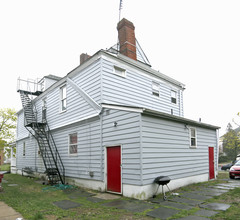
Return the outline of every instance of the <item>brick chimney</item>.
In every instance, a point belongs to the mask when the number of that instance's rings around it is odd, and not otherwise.
[[[84,63],[87,59],[91,57],[91,56],[86,53],[87,54],[83,53],[80,55],[80,65]]]
[[[132,22],[128,21],[127,19],[123,18],[118,24],[117,26],[119,42],[120,46],[119,49],[120,53],[134,60],[137,60],[136,53],[136,45],[135,32],[135,28]]]

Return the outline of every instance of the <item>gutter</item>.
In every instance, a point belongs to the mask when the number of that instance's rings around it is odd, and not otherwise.
[[[162,118],[168,120],[179,122],[185,123],[187,125],[194,125],[200,127],[212,129],[217,130],[215,129],[220,129],[220,127],[200,122],[199,122],[189,119],[177,116],[165,113],[160,112],[153,110],[148,109],[144,109],[143,112],[143,114],[150,115]]]

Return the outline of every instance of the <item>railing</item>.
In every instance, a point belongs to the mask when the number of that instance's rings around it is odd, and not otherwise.
[[[24,80],[25,79],[20,79],[20,78],[19,76],[17,83],[17,91],[21,90],[31,92],[29,93],[34,93],[38,91],[42,91],[43,85],[40,81],[39,79],[33,80],[34,79],[30,79]]]
[[[46,124],[48,137],[49,144],[51,149],[55,164],[58,169],[59,175],[63,184],[65,184],[65,169],[59,153],[55,143],[54,139],[52,135],[49,127],[47,122],[46,120]],[[52,148],[53,146],[53,150]]]

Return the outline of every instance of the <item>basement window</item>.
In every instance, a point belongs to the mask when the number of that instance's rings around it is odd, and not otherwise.
[[[156,82],[152,82],[152,93],[154,96],[159,97],[160,95],[160,84]]]
[[[69,154],[71,155],[75,155],[77,154],[78,146],[77,148],[78,144],[78,138],[77,133],[72,133],[74,134],[70,134],[69,137]]]
[[[126,70],[118,66],[114,66],[114,74],[124,77],[126,76]]]
[[[194,128],[189,128],[190,140],[190,147],[192,148],[196,148],[197,146],[197,136],[196,129]]]

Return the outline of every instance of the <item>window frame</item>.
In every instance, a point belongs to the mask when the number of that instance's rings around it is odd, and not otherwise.
[[[152,82],[152,94],[154,97],[158,97],[159,99],[160,95],[160,83],[153,81]]]
[[[176,105],[177,103],[177,94],[178,94],[176,90],[171,89],[171,103]],[[175,96],[174,98],[173,94],[174,92]]]
[[[194,127],[189,127],[189,143],[190,141],[189,145],[190,143],[190,148],[197,148],[197,129]],[[192,136],[192,129],[194,132],[195,136]],[[193,146],[192,142],[192,139],[196,140],[193,142],[195,142]]]
[[[65,84],[61,86],[60,89],[60,113],[68,111],[67,110],[67,85]],[[63,109],[63,104],[65,101],[65,109]],[[64,90],[63,90],[65,87],[65,98],[64,95]]]
[[[119,66],[115,65],[113,67],[113,73],[118,76],[125,78],[126,76],[126,69],[123,68]]]
[[[68,152],[69,156],[77,156],[78,154],[78,134],[79,133],[75,132],[68,135]],[[72,135],[76,135],[76,143],[71,143],[71,137]],[[76,151],[77,152],[71,153],[70,149],[73,145],[74,147],[76,144]]]
[[[47,98],[46,97],[42,99],[42,122],[46,122],[47,118]]]

